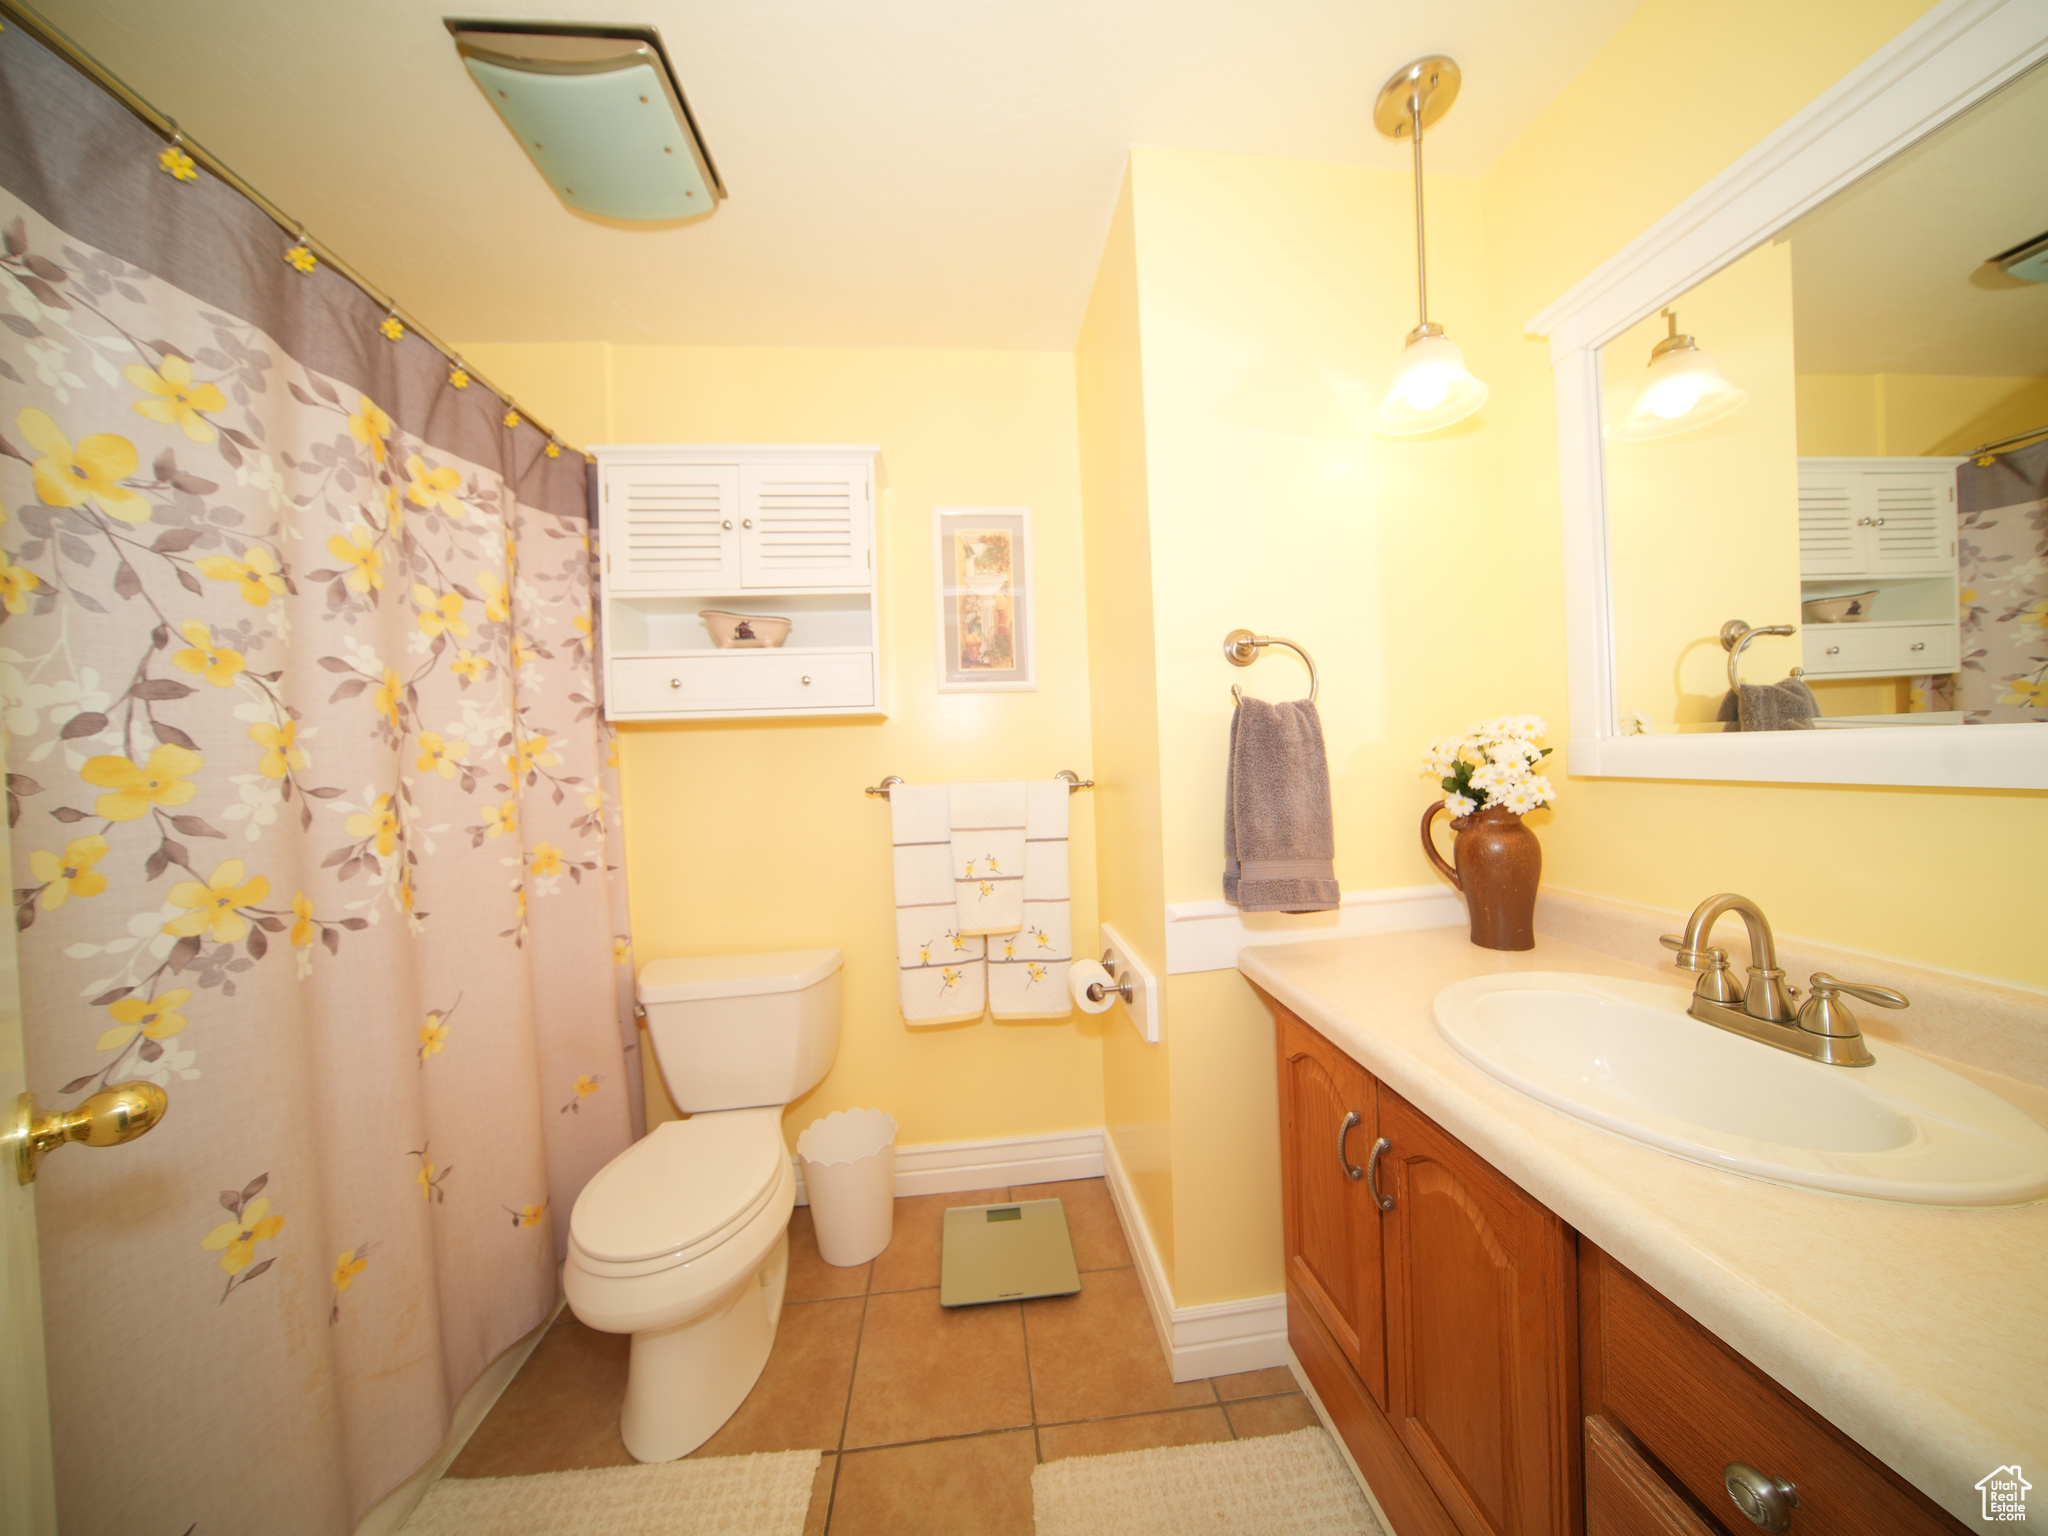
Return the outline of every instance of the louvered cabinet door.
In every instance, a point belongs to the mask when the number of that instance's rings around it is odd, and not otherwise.
[[[1954,475],[1951,470],[1869,474],[1866,478],[1870,521],[1868,531],[1870,556],[1866,569],[1872,575],[1953,575],[1956,570],[1954,539]]]
[[[753,588],[866,587],[871,579],[869,481],[866,466],[851,464],[744,466],[739,477],[741,517],[739,552],[741,581]]]
[[[1799,476],[1800,575],[1805,578],[1855,574],[1861,569],[1862,547],[1860,519],[1869,515],[1858,506],[1863,477],[1855,473],[1802,470]]]
[[[609,589],[614,592],[673,593],[728,593],[737,590],[741,580],[740,473],[735,466],[626,464],[606,467],[603,521]]]

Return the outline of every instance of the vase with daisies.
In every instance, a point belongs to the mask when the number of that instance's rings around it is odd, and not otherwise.
[[[1525,950],[1534,948],[1533,916],[1541,869],[1541,843],[1521,819],[1526,813],[1555,802],[1555,790],[1538,768],[1552,750],[1538,744],[1548,728],[1534,715],[1509,715],[1473,724],[1464,735],[1439,738],[1430,745],[1422,776],[1437,779],[1446,794],[1423,812],[1421,842],[1430,861],[1467,899],[1472,944],[1499,950]],[[1451,861],[1444,860],[1431,835],[1437,814],[1448,811],[1455,836]]]

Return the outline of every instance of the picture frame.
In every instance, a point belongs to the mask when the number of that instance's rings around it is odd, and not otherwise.
[[[1035,691],[1035,627],[1030,508],[1023,507],[933,507],[933,533],[935,614],[938,648],[938,689],[942,691]]]

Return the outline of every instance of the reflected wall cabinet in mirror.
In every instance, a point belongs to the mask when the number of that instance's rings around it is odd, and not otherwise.
[[[1551,344],[1560,434],[1571,690],[1569,768],[1575,775],[2048,789],[2048,270],[2048,5],[2038,0],[1946,0],[1530,323]]]

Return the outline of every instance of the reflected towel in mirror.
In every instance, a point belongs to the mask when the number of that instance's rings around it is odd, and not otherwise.
[[[1777,683],[1765,685],[1744,684],[1724,696],[1716,718],[1731,729],[1746,732],[1814,729],[1820,709],[1811,689],[1799,677],[1788,677]]]

